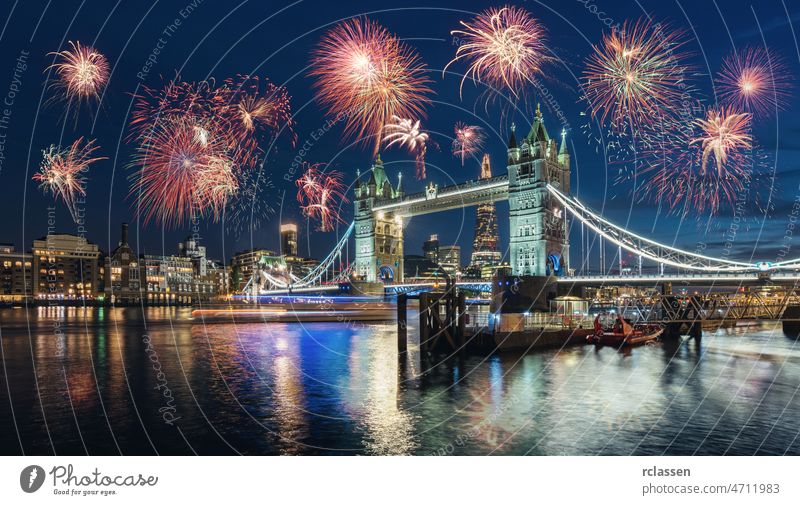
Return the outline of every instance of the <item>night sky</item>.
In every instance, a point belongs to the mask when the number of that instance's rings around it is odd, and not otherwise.
[[[52,196],[43,194],[31,178],[41,160],[41,150],[51,144],[70,144],[80,136],[96,138],[106,159],[91,166],[87,191],[85,235],[107,252],[117,244],[120,222],[130,221],[133,246],[141,252],[173,254],[178,241],[191,232],[188,226],[179,230],[137,225],[128,196],[132,145],[125,141],[132,95],[141,84],[155,87],[179,73],[183,80],[224,79],[239,73],[260,75],[288,88],[296,121],[297,148],[282,140],[268,158],[264,169],[274,187],[267,192],[276,213],[251,235],[237,237],[218,223],[202,222],[199,232],[212,257],[227,260],[232,253],[255,245],[277,249],[279,220],[301,222],[301,252],[321,259],[337,240],[336,233],[308,232],[295,201],[295,189],[289,167],[299,148],[326,122],[324,111],[314,102],[307,57],[322,34],[338,20],[365,14],[416,48],[429,69],[435,95],[424,124],[441,149],[428,148],[428,179],[442,184],[478,178],[479,157],[462,166],[449,152],[454,122],[463,121],[482,126],[490,136],[486,144],[495,175],[505,172],[505,145],[511,120],[527,133],[538,97],[531,91],[505,116],[500,102],[484,107],[480,87],[466,81],[462,98],[459,94],[460,75],[441,73],[456,51],[450,32],[481,9],[502,4],[478,1],[394,2],[240,1],[188,0],[148,3],[135,1],[4,1],[0,10],[2,61],[0,65],[0,93],[6,97],[0,202],[0,242],[9,242],[24,250],[47,230],[47,206],[53,204]],[[706,215],[667,216],[657,203],[635,203],[632,183],[618,183],[618,167],[607,164],[592,142],[601,133],[584,114],[586,105],[579,100],[578,81],[584,61],[607,28],[604,20],[619,22],[648,15],[687,30],[696,71],[695,85],[707,103],[713,103],[712,78],[731,49],[763,43],[783,56],[792,75],[800,75],[800,54],[794,32],[800,29],[800,4],[778,0],[753,1],[581,1],[553,0],[519,2],[546,26],[555,62],[544,85],[567,119],[572,162],[573,193],[613,221],[662,242],[719,256],[732,229],[736,236],[730,248],[730,259],[774,261],[782,244],[795,248],[786,257],[800,256],[800,238],[784,240],[795,200],[800,196],[799,89],[795,89],[789,107],[775,119],[756,122],[754,133],[768,163],[758,183],[759,205],[751,198],[739,216],[727,208],[711,219]],[[70,40],[92,45],[108,57],[113,71],[98,114],[65,120],[62,104],[45,105],[50,93],[46,88],[48,53],[65,49]],[[438,233],[441,243],[459,243],[466,264],[474,232],[475,210],[471,208],[412,219],[406,231],[406,254],[421,254],[421,245],[429,233]],[[372,163],[370,151],[343,139],[341,124],[313,144],[307,161],[324,162],[345,174],[350,185],[358,168],[364,173]],[[415,181],[413,159],[401,150],[381,153],[393,183],[402,171],[406,193],[421,190],[423,182]],[[141,72],[164,31],[177,17],[182,20],[145,76]],[[71,233],[78,231],[64,206],[57,203],[57,231]],[[508,245],[507,203],[497,204],[502,246]],[[561,125],[544,99],[542,109],[551,136],[558,136]],[[350,203],[342,214],[348,221],[353,214]],[[460,73],[466,68],[460,62],[449,70]],[[17,62],[22,55],[27,67],[23,71]],[[580,252],[573,248],[573,264]],[[581,240],[573,234],[573,246]]]

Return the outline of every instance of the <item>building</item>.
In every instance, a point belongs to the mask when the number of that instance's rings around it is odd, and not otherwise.
[[[53,299],[76,300],[95,299],[100,295],[101,271],[100,258],[101,254],[97,245],[88,242],[84,237],[67,234],[51,234],[33,241],[33,267],[32,276],[34,296],[39,299]]]
[[[496,207],[494,202],[479,205],[477,208],[477,215],[471,260],[469,266],[472,272],[480,272],[484,266],[498,264],[501,259],[501,254],[498,247],[499,241],[496,214]],[[489,154],[484,154],[481,167],[480,179],[488,179],[492,177]]]
[[[412,283],[415,282],[431,282],[444,281],[447,275],[437,263],[425,256],[415,255],[406,255],[404,258],[404,281]]]
[[[555,140],[549,137],[538,105],[530,132],[518,145],[513,124],[508,147],[508,192],[510,227],[510,264],[515,276],[540,276],[561,275],[568,271],[569,245],[567,230],[566,214],[547,188],[548,183],[568,195],[570,191],[570,156],[567,149],[566,133],[563,129],[560,150]]]
[[[424,256],[431,261],[437,264],[439,263],[439,242],[437,234],[432,234],[428,240],[424,242],[422,247]]]
[[[459,245],[449,245],[447,246],[439,246],[438,263],[441,268],[451,276],[460,276],[461,272],[461,250]]]
[[[226,296],[231,294],[231,280],[230,276],[231,272],[231,268],[229,265],[225,265],[217,261],[209,260],[209,276],[213,281],[215,285],[215,291],[218,296]]]
[[[124,222],[121,226],[120,240],[117,247],[105,258],[104,265],[105,280],[104,285],[105,299],[114,304],[135,304],[141,302],[143,294],[141,280],[141,268],[138,258],[128,242],[128,224]]]
[[[17,252],[14,245],[8,244],[0,244],[0,301],[7,303],[16,303],[23,302],[31,298],[33,293],[32,274],[32,254],[21,252]]]
[[[510,273],[511,269],[509,263],[498,263],[496,264],[488,264],[481,267],[479,271],[477,276],[472,278],[481,279],[490,279],[497,275],[504,275]]]
[[[195,274],[195,266],[192,258],[185,256],[178,256],[142,255],[139,260],[142,268],[142,272],[145,282],[146,300],[148,304],[187,304],[208,301],[217,296],[217,279],[213,276],[202,277]]]
[[[398,177],[398,186],[394,188],[386,175],[380,155],[372,166],[369,181],[365,184],[360,181],[360,171],[356,182],[354,203],[355,211],[354,223],[356,253],[354,274],[357,279],[369,282],[402,282],[404,269],[403,242],[403,221],[401,217],[388,215],[381,212],[373,213],[372,209],[378,202],[403,197],[402,178]]]
[[[440,266],[444,272],[452,276],[456,276],[461,274],[461,253],[460,246],[454,245],[440,245],[437,234],[432,234],[428,240],[423,243],[423,251],[424,257],[436,265]]]
[[[178,255],[184,257],[190,258],[194,266],[195,274],[201,277],[206,277],[209,272],[209,261],[206,254],[206,247],[199,244],[198,240],[192,236],[186,238],[186,240],[178,244]]]
[[[250,280],[254,273],[265,260],[271,258],[280,258],[273,250],[257,248],[248,250],[239,252],[233,255],[230,262],[230,280],[233,291],[241,292]]]
[[[280,226],[281,255],[294,257],[298,256],[298,228],[296,224],[290,223],[285,223]]]
[[[285,257],[284,260],[286,266],[289,272],[296,277],[302,279],[308,275],[320,264],[319,260],[311,258],[293,257]]]

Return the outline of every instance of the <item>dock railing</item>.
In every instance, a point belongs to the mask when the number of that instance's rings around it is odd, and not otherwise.
[[[532,312],[523,316],[523,327],[525,330],[530,329],[542,328],[550,330],[558,330],[582,328],[590,328],[593,323],[593,318],[585,315],[580,315],[566,316],[562,314],[558,314],[546,312]],[[498,318],[502,318],[504,314],[494,314],[490,312],[486,312],[468,311],[469,318],[466,326],[474,330],[480,328],[486,328],[493,329],[497,323]]]

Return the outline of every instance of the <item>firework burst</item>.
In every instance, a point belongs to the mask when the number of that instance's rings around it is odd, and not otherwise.
[[[466,78],[486,83],[496,89],[506,89],[516,96],[518,91],[537,74],[541,73],[542,65],[551,58],[547,56],[547,35],[543,26],[524,9],[510,6],[499,8],[491,8],[480,13],[470,23],[459,21],[465,30],[453,30],[450,34],[459,37],[461,42],[457,49],[455,58],[449,62],[445,69],[455,62],[463,59],[470,65],[461,81],[460,91]]]
[[[288,95],[285,88],[273,85],[268,80],[242,75],[225,80],[224,86],[217,87],[213,80],[192,83],[173,80],[162,89],[142,88],[142,92],[136,96],[130,125],[132,138],[146,143],[149,130],[157,129],[159,121],[169,122],[177,118],[193,122],[204,128],[196,132],[202,140],[208,131],[202,126],[208,124],[224,141],[224,147],[241,167],[255,167],[261,151],[258,145],[270,135],[269,140],[273,142],[281,132],[288,131],[294,142],[293,122]]]
[[[304,173],[296,182],[298,189],[297,198],[303,213],[308,218],[318,221],[318,231],[332,231],[337,222],[344,222],[339,213],[342,204],[348,202],[345,195],[346,187],[342,182],[342,174],[334,171],[322,171],[323,164],[307,164]]]
[[[84,174],[92,163],[108,158],[93,155],[99,147],[94,144],[94,139],[83,144],[82,136],[66,149],[53,145],[43,151],[43,159],[38,172],[33,175],[32,179],[40,183],[40,188],[46,192],[50,192],[65,203],[73,218],[77,223],[78,217],[77,201],[80,196],[85,196],[84,183],[85,179]]]
[[[229,202],[225,212],[224,219],[227,231],[237,239],[247,232],[251,233],[259,229],[264,221],[275,212],[273,205],[274,195],[269,195],[267,191],[275,187],[263,171],[263,166],[258,169],[243,171],[239,174],[238,189]]]
[[[237,77],[226,79],[224,89],[216,91],[222,103],[217,108],[217,112],[227,124],[232,144],[240,153],[240,163],[253,167],[257,161],[258,144],[267,134],[273,142],[284,130],[290,135],[293,143],[297,140],[293,130],[293,121],[289,96],[285,88],[273,84],[266,79],[245,75],[237,75]]]
[[[131,115],[129,140],[147,142],[151,133],[159,130],[160,123],[171,123],[183,119],[195,126],[199,138],[206,134],[202,124],[215,122],[218,132],[222,133],[223,126],[227,126],[218,112],[225,105],[224,96],[220,95],[215,87],[214,81],[202,81],[198,83],[182,82],[176,78],[161,89],[142,86],[140,93],[134,96],[134,102]]]
[[[68,103],[77,112],[84,103],[99,102],[102,91],[109,79],[109,63],[105,56],[90,46],[84,46],[79,42],[69,41],[71,49],[48,54],[55,56],[55,61],[47,70],[54,69],[57,77],[50,86],[60,91],[60,98]]]
[[[481,148],[485,140],[485,136],[483,130],[478,126],[468,125],[462,122],[457,122],[454,127],[454,131],[455,137],[452,143],[452,152],[454,156],[459,157],[463,167],[466,157],[477,153]]]
[[[782,58],[764,47],[756,46],[734,53],[724,60],[722,68],[717,77],[717,83],[720,102],[757,115],[770,116],[786,108],[791,93],[792,81]]]
[[[210,130],[203,140],[198,139],[197,126],[189,121],[174,119],[160,122],[148,134],[147,141],[138,147],[133,162],[139,169],[132,179],[131,195],[137,198],[137,215],[143,215],[145,223],[156,220],[167,226],[176,226],[198,216],[210,216],[218,220],[228,200],[239,189],[235,173],[235,161],[225,154],[225,137]]]
[[[604,123],[608,118],[616,129],[651,123],[676,112],[679,106],[688,68],[682,61],[688,55],[682,50],[686,40],[682,31],[643,20],[635,23],[625,23],[621,29],[613,31],[604,37],[601,46],[594,46],[594,53],[587,59],[583,87],[593,118],[598,117]]]
[[[749,114],[737,113],[729,109],[709,110],[705,119],[698,119],[687,124],[674,123],[669,134],[665,134],[660,143],[650,145],[639,153],[643,165],[638,174],[643,180],[642,195],[667,206],[673,212],[685,215],[692,213],[699,215],[707,212],[712,216],[722,208],[733,207],[747,187],[753,183],[752,171],[756,164],[752,139],[747,132],[749,125]]]
[[[428,85],[431,81],[425,76],[426,68],[415,52],[382,27],[366,18],[357,18],[339,24],[324,35],[312,54],[312,68],[310,75],[315,78],[316,98],[328,111],[330,115],[346,120],[345,134],[371,145],[373,154],[377,153],[381,140],[381,132],[392,116],[405,117],[424,117],[424,106],[430,102]]]
[[[690,144],[701,144],[702,149],[701,166],[702,170],[706,171],[712,156],[718,173],[722,175],[730,166],[740,161],[742,152],[752,149],[752,137],[749,132],[751,115],[747,113],[737,113],[731,108],[709,109],[706,119],[697,119],[696,123],[702,134]]]
[[[130,125],[130,139],[138,144],[133,164],[140,168],[133,180],[131,192],[138,200],[137,206],[147,221],[157,220],[167,225],[180,225],[190,218],[206,216],[219,220],[228,204],[240,205],[239,191],[251,180],[247,168],[255,167],[263,150],[258,146],[268,135],[272,142],[287,129],[294,141],[293,123],[288,96],[285,89],[254,77],[238,75],[218,87],[213,80],[190,83],[173,80],[162,89],[143,88],[141,93],[136,95]],[[235,209],[229,222],[240,222]]]
[[[426,178],[425,157],[429,135],[421,131],[420,120],[406,119],[393,116],[392,121],[384,127],[384,136],[383,140],[387,148],[395,145],[406,147],[409,152],[415,156],[416,176],[419,181]]]

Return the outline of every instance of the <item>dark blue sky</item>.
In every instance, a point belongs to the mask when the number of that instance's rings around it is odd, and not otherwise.
[[[276,248],[279,216],[299,221],[294,186],[284,179],[296,151],[325,121],[324,113],[313,101],[311,79],[307,76],[308,54],[323,32],[337,20],[365,13],[416,48],[430,69],[436,94],[425,124],[442,149],[428,149],[428,178],[441,184],[478,177],[479,160],[470,160],[463,169],[448,151],[453,124],[459,120],[483,126],[489,133],[486,150],[492,157],[494,173],[503,173],[507,127],[512,119],[526,132],[537,96],[529,92],[520,112],[502,121],[499,106],[475,106],[481,90],[466,82],[462,99],[458,95],[460,77],[440,72],[456,51],[450,32],[475,12],[501,3],[474,1],[401,2],[258,1],[166,0],[152,4],[130,1],[5,1],[0,8],[2,59],[0,66],[0,94],[14,93],[4,112],[8,118],[0,179],[0,240],[25,249],[47,230],[47,208],[53,198],[42,194],[30,179],[41,159],[41,150],[51,144],[68,144],[81,135],[96,139],[107,159],[94,164],[91,170],[86,207],[86,236],[107,251],[117,243],[119,222],[132,221],[132,236],[143,253],[174,252],[178,240],[190,233],[190,229],[164,230],[157,225],[137,226],[128,197],[131,146],[124,141],[131,95],[140,84],[156,86],[179,71],[184,80],[221,79],[239,73],[259,74],[287,87],[296,116],[298,148],[282,143],[266,163],[266,170],[275,187],[267,194],[277,213],[252,235],[236,238],[215,223],[201,223],[200,233],[213,256],[220,258],[252,245]],[[765,43],[784,57],[793,76],[800,72],[800,55],[793,30],[800,30],[800,5],[782,0],[744,1],[582,1],[554,0],[513,2],[531,11],[548,29],[553,53],[561,62],[552,66],[545,87],[568,119],[573,165],[573,188],[579,198],[614,221],[660,241],[716,255],[724,253],[725,235],[736,229],[729,257],[774,260],[784,239],[795,199],[800,195],[799,102],[796,89],[789,108],[775,120],[756,123],[755,136],[770,161],[765,172],[776,177],[761,177],[759,194],[774,207],[767,215],[754,204],[748,204],[742,216],[725,209],[711,221],[704,216],[666,217],[656,204],[632,204],[630,185],[615,184],[617,167],[609,167],[590,144],[588,123],[576,90],[582,62],[607,29],[601,17],[618,22],[648,15],[687,30],[698,73],[695,84],[712,104],[711,78],[733,47]],[[113,72],[96,121],[86,114],[76,123],[64,120],[62,105],[43,106],[50,94],[45,89],[46,69],[52,60],[46,53],[63,49],[69,39],[93,45],[109,57]],[[466,263],[474,229],[474,208],[412,219],[406,231],[406,254],[418,253],[427,234],[437,232],[442,243],[461,243]],[[329,162],[352,182],[356,169],[367,170],[372,158],[361,146],[346,147],[339,126],[313,144],[308,161]],[[422,183],[413,180],[413,164],[404,152],[393,151],[382,154],[393,182],[402,170],[406,192],[422,189]],[[163,32],[177,18],[182,19],[146,76],[138,76]],[[336,240],[336,234],[310,233],[311,256],[322,257]],[[63,205],[58,205],[56,230],[75,233],[76,227]],[[507,204],[498,204],[501,244],[508,246]],[[543,109],[551,135],[557,134],[561,126],[545,102]],[[22,72],[16,62],[23,54],[28,67]],[[343,215],[352,216],[350,204]],[[580,253],[573,249],[573,264]],[[800,256],[800,239],[794,245]]]

